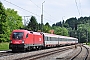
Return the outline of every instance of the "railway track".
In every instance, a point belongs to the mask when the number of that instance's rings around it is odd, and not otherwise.
[[[5,52],[0,52],[0,57],[12,55],[22,53],[24,52],[17,52],[7,51]]]
[[[0,60],[21,60],[19,59],[24,60],[25,58],[25,60],[29,58],[29,57],[33,57],[39,55],[40,56],[40,55],[44,54],[55,51],[58,51],[57,53],[60,52],[60,50],[63,50],[61,49],[65,50],[66,48],[67,47],[69,49],[71,49],[75,46],[71,45],[73,46],[68,46],[62,47],[54,48],[41,50],[29,52],[23,52],[25,53],[20,52],[18,53],[12,53],[11,51],[9,52],[4,52],[0,53]],[[53,54],[55,53],[55,52],[54,53],[50,53]],[[39,58],[41,57],[38,57],[38,59]],[[59,51],[57,50],[59,49]],[[49,55],[51,55],[49,54],[47,54]]]
[[[3,53],[1,54],[5,54],[7,55],[2,55],[0,58],[0,60],[32,60],[41,59],[52,55],[56,54],[54,57],[59,53],[60,54],[66,51],[70,50],[74,51],[73,50],[77,50],[73,52],[76,52],[71,55],[65,57],[68,57],[66,58],[62,58],[58,60],[65,60],[63,59],[68,60],[66,59],[71,60],[69,59],[74,60],[77,58],[75,57],[74,56],[78,53],[77,57],[81,52],[79,51],[85,50],[85,51],[82,52],[86,52],[85,48],[84,46],[83,49],[81,45],[81,47],[77,47],[77,49],[75,49],[75,47],[73,44],[72,46],[68,46],[55,48],[47,49],[35,51],[22,53],[18,52],[20,53],[10,53],[12,52]],[[87,58],[88,57],[85,58],[86,60]],[[56,60],[58,59],[57,57]],[[87,55],[88,56],[88,52]],[[79,45],[78,44],[78,46],[79,46]],[[78,50],[78,48],[79,48],[79,49]],[[87,49],[87,51],[88,51],[88,50]],[[79,54],[79,52],[80,52],[80,53]],[[9,54],[8,55],[8,53],[9,53]],[[76,53],[76,54],[75,55],[75,53]],[[84,54],[84,56],[85,56],[85,55]],[[4,57],[3,58],[3,56],[4,56]],[[73,57],[74,57],[74,58],[73,59]],[[45,60],[45,59],[44,58],[44,60]],[[47,59],[46,58],[46,60],[47,60]]]
[[[54,54],[65,51],[71,49],[75,48],[74,47],[73,45],[73,47],[69,47],[60,49],[60,48],[56,50],[46,52],[33,55],[21,58],[17,59],[14,60],[31,60],[40,59],[40,58],[48,56]]]
[[[6,51],[4,52],[0,52],[0,57],[5,56],[12,55],[14,54],[10,51]]]
[[[70,59],[71,60],[87,60],[89,53],[89,51],[87,47],[83,46],[81,46],[81,48],[79,52]]]
[[[79,46],[81,47],[77,47],[79,48],[75,50],[70,54],[69,54],[66,56],[62,58],[57,58],[55,59],[66,60],[87,60],[89,52],[88,48],[84,46]]]

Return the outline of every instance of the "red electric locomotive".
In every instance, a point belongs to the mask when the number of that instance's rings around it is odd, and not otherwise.
[[[41,49],[44,45],[43,41],[44,42],[43,38],[43,34],[38,32],[33,32],[25,30],[14,30],[12,33],[10,38],[11,42],[9,46],[10,49],[12,49],[12,51],[21,51],[30,50],[34,48],[40,49],[40,47]]]

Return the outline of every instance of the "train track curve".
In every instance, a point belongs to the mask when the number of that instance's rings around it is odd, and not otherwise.
[[[81,45],[71,53],[66,56],[62,58],[59,57],[59,58],[56,59],[65,60],[87,60],[89,53],[89,49],[86,47],[82,45]]]

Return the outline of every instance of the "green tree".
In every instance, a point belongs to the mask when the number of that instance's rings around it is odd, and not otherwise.
[[[17,11],[16,11],[13,9],[7,8],[6,10],[7,18],[7,22],[11,32],[12,30],[16,29],[19,29],[23,27],[22,18],[22,17],[18,15]]]
[[[68,34],[68,30],[64,27],[62,27],[62,35],[66,36],[70,36]]]
[[[65,23],[67,23],[69,26],[70,27],[73,29],[75,29],[75,24],[76,26],[77,22],[76,16],[75,18],[71,18],[67,19]]]
[[[17,11],[16,11],[13,9],[7,8],[5,11],[7,16],[5,24],[8,26],[4,29],[6,29],[5,36],[7,37],[5,37],[7,41],[9,41],[10,35],[13,30],[23,28],[22,17],[18,15]]]
[[[43,32],[48,33],[49,33],[49,32],[51,28],[48,22],[43,26]]]
[[[29,28],[27,29],[34,31],[38,31],[38,24],[35,17],[33,16],[32,16],[29,23],[27,27]]]
[[[56,24],[52,24],[52,27],[56,26]]]
[[[89,23],[85,23],[87,24],[82,24],[78,25],[77,35],[78,35],[79,42],[86,42],[88,36],[88,42],[90,42],[90,27]]]
[[[41,24],[39,22],[38,26],[38,30],[41,31]]]
[[[68,28],[69,28],[69,24],[68,23],[64,23],[63,26],[63,27]]]
[[[78,17],[78,22],[79,24],[83,24],[90,23],[90,17],[80,17],[79,19]]]
[[[60,21],[61,22],[57,22],[55,26],[59,26],[62,27],[62,22]]]
[[[53,29],[54,29],[54,33],[58,35],[68,36],[68,30],[66,28],[62,27],[62,28],[58,26],[54,26]]]
[[[4,39],[5,35],[4,37],[6,30],[7,24],[5,24],[6,22],[6,18],[7,16],[5,12],[5,9],[2,3],[0,1],[0,42],[1,42],[5,41],[5,37]]]

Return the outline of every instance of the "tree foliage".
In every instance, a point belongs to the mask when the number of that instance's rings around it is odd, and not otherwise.
[[[32,16],[27,27],[29,28],[27,29],[34,31],[38,31],[38,24],[36,18],[33,16]]]
[[[54,29],[54,33],[58,35],[68,36],[68,30],[66,28],[57,26],[54,26],[53,29]]]
[[[7,21],[8,27],[10,28],[10,32],[11,31],[15,29],[18,29],[23,27],[22,18],[22,17],[18,15],[17,11],[14,11],[14,9],[7,8],[6,11],[7,17]]]
[[[10,35],[12,31],[12,30],[17,29],[19,29],[23,27],[22,19],[23,18],[16,13],[18,12],[13,10],[15,9],[11,9],[9,8],[5,9],[2,3],[0,1],[0,42],[5,42],[10,40],[9,37],[10,39]]]
[[[76,17],[74,18],[70,18],[66,20],[65,24],[68,24],[70,28],[71,26],[72,30],[75,29],[75,25],[77,24],[77,20]]]
[[[43,26],[43,30],[45,33],[49,33],[49,32],[51,28],[48,22]]]
[[[7,40],[9,40],[10,35],[13,30],[22,28],[23,27],[22,18],[22,17],[17,14],[17,11],[14,11],[14,9],[7,8],[5,11],[7,16],[6,21],[5,25],[6,23],[7,25],[6,29],[5,27],[6,31],[5,34],[7,37],[6,41]]]
[[[86,40],[88,40],[88,42],[90,42],[90,16],[89,17],[80,17],[80,18],[73,17],[66,20],[64,23],[64,24],[62,24],[64,28],[65,27],[66,29],[68,29],[68,34],[69,34],[69,36],[74,37],[79,39],[79,42],[86,42]],[[53,26],[60,26],[61,24],[59,24],[59,23],[61,23],[61,22],[58,22],[56,24],[53,24]],[[58,24],[57,24],[58,23]]]
[[[6,30],[7,24],[5,24],[6,22],[6,18],[7,16],[5,12],[5,9],[2,3],[0,1],[0,42],[5,41],[5,38],[3,38],[5,34]]]

